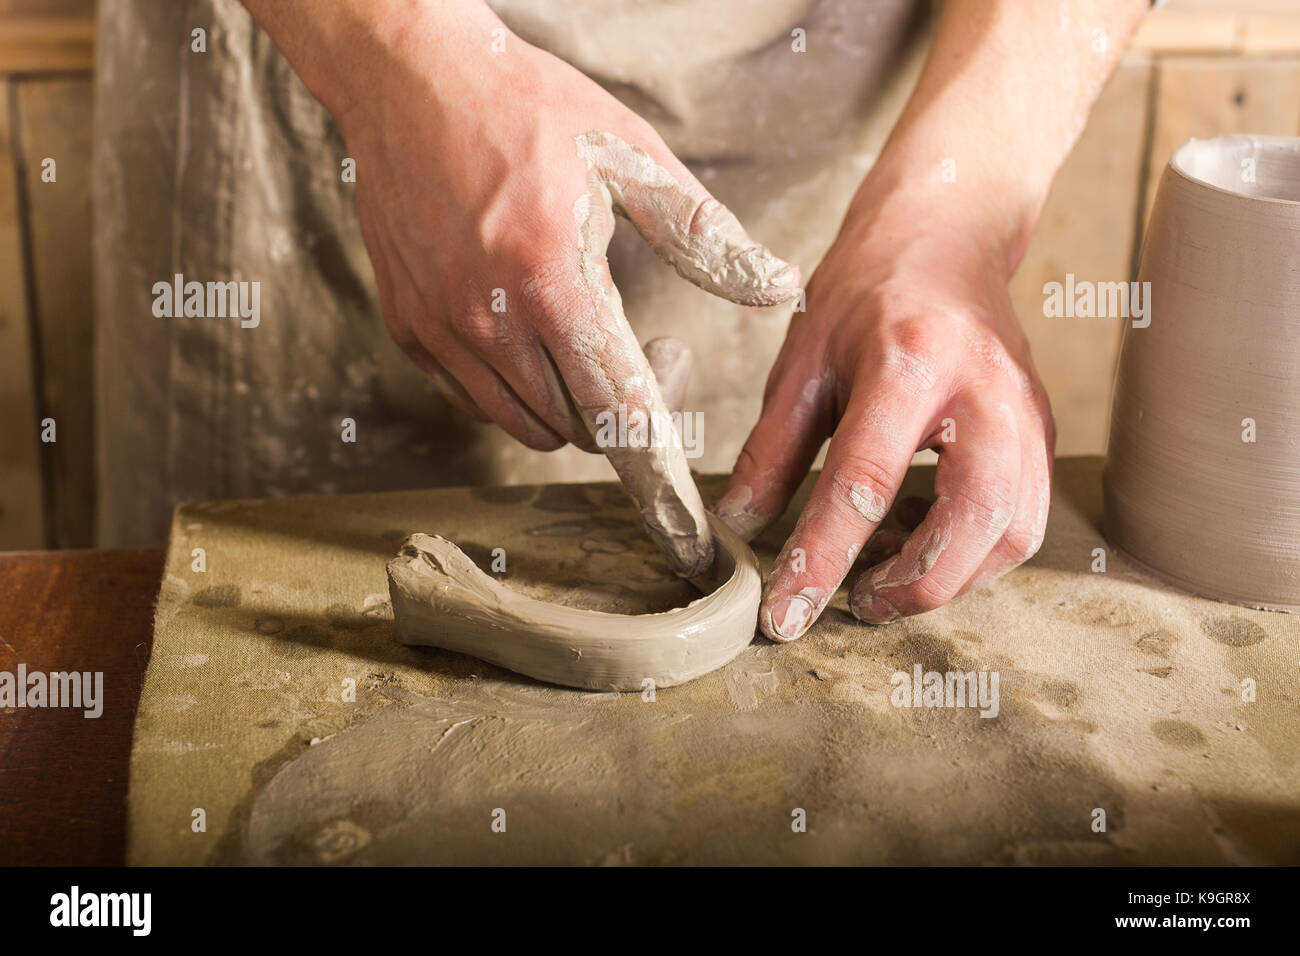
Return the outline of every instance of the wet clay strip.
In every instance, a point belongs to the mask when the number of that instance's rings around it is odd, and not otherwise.
[[[762,580],[755,556],[748,546],[720,520],[709,517],[717,553],[711,571],[691,581],[706,595],[681,608],[653,614],[625,615],[560,606],[520,595],[483,572],[451,541],[422,533],[410,536],[387,569],[398,640],[405,644],[433,646],[470,655],[538,680],[590,690],[633,691],[680,684],[725,665],[750,643],[755,633]]]

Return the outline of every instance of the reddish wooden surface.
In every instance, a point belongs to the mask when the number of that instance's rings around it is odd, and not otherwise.
[[[30,671],[103,671],[103,716],[88,720],[79,709],[0,709],[0,865],[120,865],[124,859],[127,783],[131,738],[143,675],[151,650],[153,609],[162,574],[163,551],[157,549],[0,553],[0,670],[15,673],[20,662]]]

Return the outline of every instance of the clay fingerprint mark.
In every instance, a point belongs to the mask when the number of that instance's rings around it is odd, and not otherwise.
[[[1263,628],[1253,622],[1241,617],[1230,616],[1210,619],[1201,622],[1201,629],[1205,635],[1216,642],[1227,646],[1236,647],[1248,646],[1261,643],[1266,639],[1267,635]]]
[[[1043,683],[1037,692],[1039,697],[1061,710],[1072,710],[1077,707],[1080,695],[1077,685],[1070,681],[1064,680],[1048,680]]]
[[[328,822],[311,837],[309,843],[320,863],[331,864],[339,863],[354,855],[370,844],[372,838],[369,830],[349,819],[337,819]]]
[[[196,592],[192,599],[192,603],[197,606],[211,608],[226,608],[239,606],[242,598],[239,588],[234,585],[220,585],[205,588]]]
[[[780,684],[780,677],[771,661],[755,657],[746,656],[738,659],[724,670],[723,675],[728,696],[735,708],[742,711],[751,710],[757,707],[761,699],[776,693]]]
[[[1179,639],[1177,635],[1165,629],[1160,629],[1142,635],[1137,641],[1135,646],[1145,653],[1164,658],[1168,658],[1173,646]]]
[[[1206,744],[1206,739],[1202,732],[1194,726],[1184,721],[1171,719],[1155,721],[1151,726],[1152,733],[1158,740],[1171,746],[1186,748],[1200,746]]]
[[[1083,602],[1071,610],[1071,616],[1081,624],[1103,627],[1123,627],[1138,623],[1139,611],[1130,603],[1119,599],[1109,598],[1098,598]]]

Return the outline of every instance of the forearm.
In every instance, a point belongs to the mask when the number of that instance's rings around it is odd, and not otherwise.
[[[402,70],[436,87],[443,78],[450,87],[453,64],[463,66],[466,57],[477,49],[487,50],[493,25],[501,25],[483,0],[333,0],[241,0],[260,26],[265,30],[315,97],[321,102],[341,126],[354,116],[363,116],[382,108],[386,83],[400,82]]]
[[[925,204],[948,221],[935,224],[970,232],[970,241],[987,246],[983,251],[1004,261],[1008,276],[1019,262],[1056,172],[1082,130],[1093,103],[1148,5],[1147,0],[1063,0],[1059,4],[1032,0],[947,0],[925,69],[876,166],[859,191],[853,206],[874,207],[881,196],[897,189],[934,200]]]

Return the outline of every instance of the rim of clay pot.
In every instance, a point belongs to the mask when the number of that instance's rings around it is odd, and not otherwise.
[[[1249,134],[1228,134],[1205,139],[1190,139],[1174,151],[1169,162],[1170,167],[1183,178],[1199,186],[1240,199],[1271,203],[1294,207],[1300,206],[1300,137],[1268,136]],[[1204,166],[1197,166],[1197,161],[1208,162],[1214,157],[1231,159],[1230,165],[1234,179],[1240,183],[1240,159],[1256,158],[1269,149],[1290,153],[1295,165],[1294,189],[1296,198],[1272,195],[1267,192],[1250,192],[1224,185],[1226,177],[1215,179],[1208,176]]]

